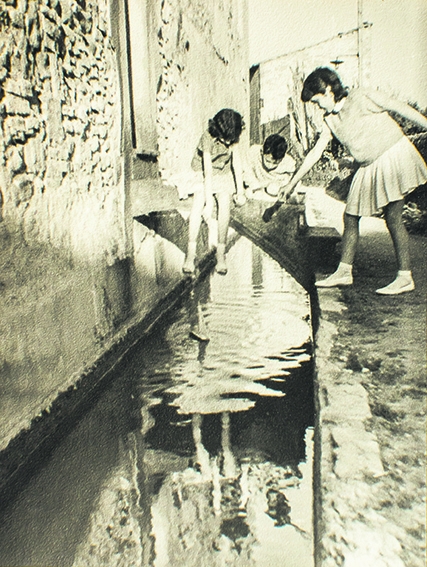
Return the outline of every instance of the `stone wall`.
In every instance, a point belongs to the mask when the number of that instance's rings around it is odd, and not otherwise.
[[[112,38],[109,0],[5,0],[0,2],[0,186],[2,209],[0,228],[0,282],[1,302],[0,325],[0,368],[2,383],[0,442],[1,448],[45,408],[103,353],[131,311],[129,274],[131,245],[125,239],[125,185],[121,144],[121,106],[118,64]]]
[[[248,91],[249,79],[246,24],[247,12],[246,0],[162,0],[158,32],[161,61],[161,74],[158,80],[158,115],[160,167],[165,178],[170,174],[188,169],[197,143],[210,118],[220,109],[226,107],[234,108],[242,114],[249,129],[249,96]]]
[[[123,201],[124,197],[120,158],[120,95],[116,59],[111,43],[108,0],[5,0],[0,3],[1,24],[0,39],[1,47],[0,104],[1,190],[3,197],[3,217],[11,230],[21,232],[27,243],[43,242],[67,252],[74,258],[86,259],[107,255],[109,264],[126,255],[123,233]]]
[[[130,166],[132,156],[130,107],[128,86],[125,6],[123,0],[0,0],[0,337],[0,369],[2,392],[0,399],[0,451],[22,431],[31,427],[32,421],[49,412],[58,396],[79,385],[113,348],[140,327],[141,321],[168,293],[182,284],[183,251],[132,219]],[[147,7],[158,14],[157,56],[163,61],[158,86],[158,129],[161,165],[179,167],[191,156],[206,119],[223,106],[234,106],[243,113],[247,110],[245,0],[227,0],[203,2],[147,0]],[[137,192],[151,199],[147,180],[138,180]]]

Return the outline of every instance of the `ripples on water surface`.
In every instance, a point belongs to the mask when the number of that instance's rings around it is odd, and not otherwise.
[[[128,358],[111,387],[65,439],[2,520],[0,540],[0,565],[164,567],[218,566],[267,567],[312,567],[312,440],[313,432],[312,377],[308,299],[305,293],[278,264],[242,237],[228,254],[229,273],[225,277],[214,274],[200,284],[183,306]],[[209,342],[198,342],[192,334],[209,336]]]

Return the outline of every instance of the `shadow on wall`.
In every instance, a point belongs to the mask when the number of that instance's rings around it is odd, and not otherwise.
[[[181,266],[184,254],[174,245],[137,222],[134,235],[135,256],[117,260],[111,264],[104,262],[76,262],[65,252],[40,243],[28,245],[18,232],[11,229],[10,224],[3,221],[0,225],[1,314],[0,319],[0,367],[8,371],[2,374],[2,395],[0,401],[0,450],[38,415],[48,408],[58,394],[74,384],[115,342],[120,341],[127,328],[141,320],[182,280]]]

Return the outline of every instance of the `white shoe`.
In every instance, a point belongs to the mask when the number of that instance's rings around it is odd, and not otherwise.
[[[190,274],[194,273],[195,271],[195,257],[193,256],[189,256],[187,255],[183,264],[182,269],[183,273]]]
[[[217,273],[223,275],[227,274],[227,265],[226,263],[225,256],[218,256],[217,254],[217,262],[215,268]]]
[[[375,293],[382,295],[396,295],[412,291],[415,289],[415,285],[412,276],[400,276],[398,275],[395,280],[388,285],[382,288],[377,289]]]
[[[317,281],[315,284],[316,287],[323,288],[327,288],[341,286],[349,286],[353,284],[353,277],[351,273],[343,273],[335,272],[325,279]]]
[[[219,244],[217,248],[216,255],[217,262],[215,268],[217,273],[224,275],[227,273],[227,268],[225,252],[225,245],[223,244]]]

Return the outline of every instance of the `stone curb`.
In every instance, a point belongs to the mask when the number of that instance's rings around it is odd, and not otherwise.
[[[316,567],[405,567],[399,556],[401,547],[387,522],[373,507],[376,480],[384,474],[379,445],[375,435],[368,430],[369,420],[372,416],[366,391],[361,383],[360,376],[331,359],[331,352],[337,333],[337,327],[327,319],[327,310],[337,312],[343,309],[338,289],[319,293],[319,303],[322,313],[315,339],[315,375],[317,394],[317,446],[315,454],[315,466],[319,472],[320,479],[315,487],[315,553]]]

